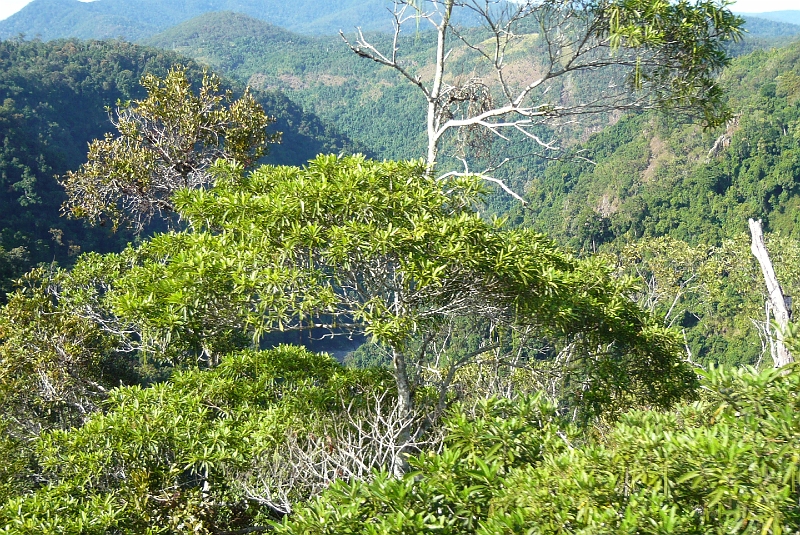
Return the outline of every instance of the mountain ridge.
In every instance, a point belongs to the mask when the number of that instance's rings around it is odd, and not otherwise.
[[[388,28],[388,22],[382,9],[388,0],[331,0],[321,3],[310,1],[296,1],[290,5],[280,0],[173,0],[166,2],[155,0],[97,0],[88,3],[77,0],[34,0],[12,16],[0,22],[0,39],[15,37],[21,33],[31,36],[37,35],[44,40],[73,37],[85,39],[124,38],[131,41],[137,41],[204,13],[216,11],[236,11],[302,33],[334,33],[341,29],[359,25],[369,29]],[[337,12],[347,15],[337,17]]]
[[[781,10],[777,11],[752,13],[744,13],[734,12],[739,15],[746,17],[752,17],[784,23],[788,23],[798,25],[800,25],[800,10]]]
[[[138,41],[205,13],[227,11],[241,13],[297,33],[312,35],[336,35],[340,30],[349,31],[359,27],[367,31],[389,31],[392,27],[392,19],[386,11],[393,3],[389,0],[327,0],[323,3],[312,0],[297,0],[290,4],[280,0],[172,0],[165,2],[158,0],[96,0],[87,3],[76,0],[34,0],[20,11],[0,22],[0,39],[12,38],[22,34],[39,37],[44,41],[61,38],[102,39],[120,37],[130,41]],[[475,15],[455,19],[466,25],[475,25],[479,21]]]

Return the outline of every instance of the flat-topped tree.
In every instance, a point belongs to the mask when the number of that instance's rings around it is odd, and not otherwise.
[[[250,166],[268,151],[268,144],[278,141],[280,134],[267,134],[266,127],[273,122],[248,91],[235,101],[231,91],[222,90],[220,77],[204,71],[199,91],[194,92],[185,67],[178,65],[172,68],[163,80],[152,74],[145,75],[140,82],[149,94],[145,99],[119,103],[113,113],[109,110],[111,120],[119,135],[106,134],[104,139],[92,141],[89,146],[88,161],[75,172],[68,172],[63,181],[68,197],[61,209],[71,216],[88,218],[93,223],[110,221],[116,227],[123,222],[140,231],[155,215],[168,216],[173,212],[172,194],[180,188],[195,188],[210,185],[212,178],[208,168],[219,158]]]
[[[694,386],[694,372],[681,361],[680,341],[628,298],[629,287],[597,260],[576,260],[542,235],[530,231],[505,229],[498,223],[488,222],[472,209],[481,189],[475,178],[452,178],[439,183],[426,178],[424,162],[373,162],[360,157],[321,156],[305,167],[263,167],[249,175],[223,168],[212,190],[183,190],[175,197],[176,208],[191,227],[185,232],[157,236],[139,247],[137,265],[120,279],[112,297],[117,313],[139,325],[146,339],[177,357],[201,359],[213,365],[231,332],[247,332],[256,338],[268,331],[325,330],[331,336],[364,333],[389,350],[397,391],[397,408],[402,415],[415,415],[417,427],[406,429],[408,434],[423,433],[452,399],[460,371],[482,359],[504,370],[526,368],[543,381],[567,386],[559,389],[568,400],[590,412],[608,411],[636,400],[655,405],[668,405]],[[458,328],[480,330],[473,347],[457,343]],[[549,338],[554,344],[541,351],[540,341]]]
[[[665,1],[654,0],[394,0],[394,38],[388,50],[383,50],[360,31],[354,41],[341,34],[354,53],[396,70],[422,93],[427,102],[427,163],[430,175],[440,160],[440,149],[449,138],[460,149],[453,156],[463,162],[464,171],[444,170],[446,175],[475,174],[469,165],[475,160],[469,149],[477,142],[494,136],[506,139],[515,132],[524,135],[546,154],[558,150],[558,143],[541,138],[538,128],[544,125],[557,126],[582,115],[616,111],[666,108],[700,115],[706,125],[720,125],[729,116],[714,76],[728,62],[724,42],[738,38],[743,20],[727,10],[728,0]],[[433,34],[419,33],[418,37],[436,39],[435,56],[423,67],[403,56],[400,36],[406,27],[416,30],[430,24]],[[597,87],[576,98],[564,96],[563,88],[576,82],[574,76],[591,77]],[[453,21],[458,12],[469,12],[483,22],[483,31],[458,27]],[[490,161],[480,174],[520,198],[490,174],[507,160]],[[520,68],[524,53],[535,63]]]

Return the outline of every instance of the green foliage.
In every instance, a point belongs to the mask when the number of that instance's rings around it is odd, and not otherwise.
[[[702,117],[706,126],[716,126],[725,122],[730,112],[725,109],[723,90],[716,81],[716,74],[729,62],[724,46],[726,41],[737,41],[741,35],[740,25],[745,21],[729,11],[726,3],[715,0],[681,1],[675,3],[645,0],[618,0],[599,5],[601,23],[597,27],[602,36],[608,37],[610,46],[615,50],[625,46],[641,52],[644,57],[648,51],[663,59],[650,68],[640,67],[638,62],[630,78],[635,89],[652,86],[657,108],[689,108]]]
[[[216,69],[254,87],[276,87],[284,91],[381,158],[405,159],[418,157],[425,152],[425,100],[392,69],[363,60],[350,52],[337,37],[316,37],[294,34],[238,13],[215,13],[190,20],[148,40],[149,44],[173,49],[212,65]],[[574,5],[576,23],[597,16],[596,27],[608,32],[614,10],[626,14],[613,20],[620,44],[636,46],[642,58],[652,59],[660,67],[639,73],[638,88],[649,90],[663,82],[663,87],[648,100],[647,91],[638,93],[639,105],[681,107],[689,103],[696,114],[715,109],[725,115],[719,93],[708,74],[725,63],[721,37],[731,37],[736,19],[710,1],[698,5],[655,2],[643,8],[643,2],[599,2],[596,6]],[[523,134],[511,131],[507,141],[492,134],[477,158],[469,154],[472,170],[507,162],[496,174],[518,193],[525,192],[529,183],[539,179],[553,151],[544,151]],[[626,83],[620,69],[594,69],[591,76],[581,76],[580,69],[570,75],[550,77],[532,101],[533,106],[549,103],[560,109],[607,98],[606,87],[621,87]],[[534,14],[515,26],[513,43],[506,48],[503,63],[514,71],[508,79],[513,86],[536,79],[548,69],[548,45]],[[398,44],[402,64],[425,84],[431,81],[436,38],[423,24],[409,35],[401,33]],[[618,113],[603,113],[595,106],[578,121],[563,121],[558,125],[537,127],[533,132],[543,140],[564,140],[554,144],[566,148],[618,119]],[[455,85],[462,83],[465,72],[488,80],[494,77],[489,66],[481,64],[481,56],[451,39],[454,53],[450,55],[444,74]],[[492,38],[486,30],[456,23],[463,38],[486,45]],[[492,213],[503,213],[514,203],[502,192],[488,201]],[[392,49],[390,35],[374,34],[367,37],[380,50]],[[443,168],[461,170],[462,162],[443,156],[438,160]],[[448,152],[459,141],[454,134],[443,141]],[[711,69],[694,85],[688,80],[704,68]],[[500,90],[491,96],[498,103],[502,98]],[[544,14],[550,6],[546,1],[540,8]],[[567,149],[560,155],[569,158],[571,151]],[[455,12],[472,12],[458,7]],[[698,24],[695,31],[688,31],[693,24]],[[633,71],[634,54],[629,59]]]
[[[346,47],[338,35],[313,37],[308,35],[293,33],[241,14],[227,12],[207,14],[170,29],[145,41],[150,45],[170,49],[208,64],[217,71],[257,89],[280,89],[303,107],[339,129],[351,139],[382,158],[405,159],[418,157],[423,153],[425,144],[424,125],[425,102],[403,85],[394,72],[361,60]],[[425,54],[430,48],[420,36],[404,36],[402,41],[410,60],[421,66],[428,63]],[[373,14],[388,20],[386,11],[379,7]],[[388,36],[376,35],[379,43],[389,42]],[[340,29],[349,30],[353,26],[347,25]]]
[[[640,238],[668,235],[692,244],[706,243],[716,245],[747,230],[746,222],[749,217],[764,220],[767,230],[796,238],[797,228],[794,207],[798,204],[797,159],[800,136],[795,135],[800,117],[800,101],[796,82],[800,44],[737,58],[720,78],[729,95],[729,106],[737,116],[725,128],[712,132],[701,132],[699,128],[671,119],[646,114],[628,117],[591,139],[585,146],[585,156],[597,165],[576,161],[557,162],[530,186],[530,209],[515,216],[515,220],[551,234],[560,241],[588,251],[608,241],[625,242]]]
[[[684,407],[676,415],[637,411],[625,417],[602,442],[546,456],[541,466],[525,468],[507,480],[507,488],[498,495],[492,517],[486,524],[485,533],[529,533],[532,526],[535,533],[770,533],[794,532],[798,527],[797,488],[798,458],[795,451],[798,438],[797,398],[798,373],[770,370],[763,372],[714,370],[706,375],[707,399],[696,405]]]
[[[191,230],[157,236],[137,249],[136,265],[120,278],[111,298],[118,315],[137,322],[147,340],[172,347],[172,358],[210,358],[228,348],[230,336],[245,332],[255,337],[272,330],[300,330],[316,326],[339,332],[362,332],[392,349],[397,368],[399,355],[414,355],[414,343],[428,336],[443,336],[457,318],[474,316],[536,337],[553,337],[559,345],[570,344],[571,365],[560,364],[560,373],[575,379],[572,397],[593,411],[609,410],[614,403],[633,398],[665,406],[693,388],[692,372],[679,360],[680,349],[674,334],[660,327],[627,298],[628,284],[611,276],[609,266],[595,260],[577,261],[538,233],[503,229],[498,222],[487,222],[471,208],[480,188],[474,178],[436,184],[425,177],[422,162],[373,162],[360,157],[324,156],[312,161],[306,168],[264,167],[244,177],[238,169],[218,168],[217,187],[208,191],[181,191],[175,204]],[[415,360],[442,362],[425,343]],[[456,369],[464,363],[453,354],[442,361]],[[424,375],[410,372],[412,383],[425,384]]]
[[[764,322],[762,280],[742,235],[748,218],[762,219],[776,242],[769,250],[778,256],[786,253],[787,268],[780,282],[786,287],[795,287],[796,264],[789,258],[797,248],[791,238],[797,238],[798,173],[797,162],[799,136],[795,135],[800,117],[800,104],[797,68],[800,46],[796,45],[737,58],[721,77],[729,95],[729,105],[738,115],[719,131],[705,132],[676,120],[647,114],[628,116],[587,142],[585,155],[593,162],[564,161],[553,164],[529,186],[529,207],[512,212],[511,222],[539,230],[583,252],[602,250],[624,257],[619,261],[629,275],[641,268],[646,275],[649,269],[634,256],[626,257],[625,250],[649,250],[667,263],[681,259],[688,245],[696,259],[683,266],[692,273],[699,262],[709,266],[706,289],[692,297],[683,318],[673,314],[674,324],[686,328],[687,340],[697,361],[756,365],[762,353],[762,339],[752,321]],[[657,253],[662,236],[685,243],[672,242],[671,252]]]
[[[278,533],[295,534],[308,533],[331,534],[414,534],[432,532],[446,534],[473,533],[492,508],[491,500],[504,486],[504,480],[517,468],[540,463],[543,452],[565,447],[562,439],[557,436],[563,421],[557,417],[555,407],[539,396],[511,400],[484,400],[471,409],[460,407],[445,422],[446,436],[441,453],[424,453],[409,460],[413,471],[400,480],[378,473],[372,482],[336,483],[320,497],[298,511],[277,528]]]
[[[157,375],[138,363],[127,332],[98,303],[109,283],[119,271],[119,267],[107,262],[96,262],[100,255],[95,255],[95,263],[87,256],[74,271],[35,269],[21,280],[22,287],[9,295],[8,302],[0,310],[0,397],[3,401],[0,411],[0,454],[5,461],[0,469],[0,495],[5,497],[22,492],[38,484],[38,469],[32,459],[31,443],[40,433],[55,429],[65,429],[81,425],[103,402],[109,389],[116,385],[143,382]]]
[[[463,408],[448,420],[448,434],[441,454],[422,454],[411,461],[417,470],[399,481],[382,476],[369,483],[337,484],[279,526],[278,533],[412,534],[433,531],[450,534],[663,533],[792,533],[800,527],[798,472],[800,461],[797,452],[800,428],[797,391],[800,386],[800,373],[795,369],[763,371],[714,369],[703,374],[704,400],[680,407],[676,412],[632,411],[603,432],[580,434],[553,415],[553,407],[539,399],[483,402],[473,414]]]
[[[754,365],[771,365],[766,329],[769,325],[764,306],[768,298],[765,283],[757,262],[750,251],[750,236],[740,235],[717,246],[700,245],[694,246],[667,236],[636,241],[618,248],[607,247],[606,259],[618,265],[617,272],[621,275],[635,277],[639,285],[633,296],[643,307],[664,318],[666,324],[681,328],[688,349],[693,360],[704,365],[717,363],[729,366]],[[767,246],[785,295],[796,295],[799,290],[797,273],[800,268],[800,243],[794,239],[774,234],[766,236]]]
[[[141,99],[147,96],[138,82],[146,73],[164,78],[172,64],[188,64],[187,76],[195,89],[202,84],[202,70],[190,61],[171,53],[120,42],[82,42],[74,41],[44,42],[7,41],[0,43],[0,209],[0,245],[5,251],[0,258],[0,301],[12,288],[12,282],[38,263],[57,261],[62,265],[70,265],[81,251],[105,252],[122,249],[131,236],[125,233],[114,235],[106,228],[90,227],[82,222],[58,217],[66,194],[54,177],[77,169],[86,159],[87,143],[102,136],[110,128],[105,108],[114,106],[116,102]],[[275,90],[266,92],[253,91],[252,95],[276,120],[273,131],[283,131],[283,144],[273,146],[266,162],[299,165],[321,152],[355,151],[357,147],[332,128]],[[230,84],[223,82],[222,90],[231,89]]]
[[[267,152],[267,143],[277,142],[279,135],[267,135],[266,128],[272,121],[247,90],[242,97],[234,101],[232,91],[222,92],[220,78],[204,71],[199,91],[194,94],[185,66],[172,66],[164,79],[151,75],[143,76],[141,83],[148,93],[145,99],[125,103],[119,102],[112,122],[119,132],[117,138],[107,133],[103,140],[94,140],[89,147],[88,161],[75,172],[69,171],[62,182],[68,195],[63,207],[64,212],[74,217],[88,218],[92,223],[111,221],[115,230],[123,221],[131,222],[140,232],[155,214],[166,216],[172,211],[171,196],[179,188],[207,186],[211,178],[206,170],[218,159],[234,160],[248,167]]]
[[[11,295],[0,316],[0,395],[3,400],[2,414],[7,423],[4,431],[17,438],[27,440],[37,435],[42,429],[65,428],[82,423],[87,414],[92,412],[104,397],[106,387],[125,376],[125,365],[119,361],[115,337],[103,331],[95,321],[82,315],[80,305],[76,303],[58,302],[46,291],[47,283],[53,281],[44,270],[35,270],[26,276],[24,287]]]
[[[247,495],[246,486],[258,459],[272,454],[290,436],[303,438],[315,433],[325,433],[325,424],[340,418],[349,405],[354,412],[370,392],[383,389],[386,373],[346,370],[328,356],[312,354],[299,347],[283,346],[266,352],[251,351],[230,355],[214,370],[177,373],[169,382],[147,388],[129,387],[112,390],[102,412],[94,415],[83,427],[44,434],[35,444],[37,464],[41,467],[40,480],[47,484],[30,494],[12,498],[0,508],[0,533],[212,533],[260,523],[275,513]]]

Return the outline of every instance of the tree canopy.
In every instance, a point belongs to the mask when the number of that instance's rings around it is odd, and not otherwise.
[[[210,190],[181,190],[174,201],[189,230],[156,236],[135,251],[132,268],[119,279],[110,298],[118,315],[138,323],[148,342],[171,349],[173,355],[213,362],[220,350],[225,351],[235,333],[247,333],[255,339],[269,330],[322,330],[328,337],[362,332],[389,349],[401,404],[409,412],[434,387],[433,413],[440,413],[460,368],[478,359],[512,363],[575,385],[573,401],[594,410],[634,396],[659,405],[668,405],[694,384],[691,371],[681,362],[678,340],[627,298],[628,282],[612,277],[608,267],[594,260],[579,260],[558,249],[547,237],[528,231],[503,229],[501,221],[486,221],[473,208],[481,189],[475,179],[457,179],[437,184],[427,179],[423,162],[373,162],[360,157],[321,156],[304,168],[266,166],[246,175],[236,168],[218,167],[215,187]],[[469,348],[450,336],[464,320],[484,334]]]
[[[221,91],[221,78],[205,71],[198,93],[194,94],[185,67],[171,67],[164,80],[152,74],[145,75],[141,82],[148,94],[145,99],[119,103],[112,122],[119,132],[118,138],[108,133],[104,139],[92,141],[89,148],[88,162],[74,172],[68,172],[63,181],[68,197],[62,209],[69,215],[86,218],[93,222],[111,221],[115,228],[123,221],[131,221],[139,231],[156,215],[169,215],[172,211],[171,196],[178,188],[193,188],[208,184],[211,179],[207,169],[219,158],[237,161],[244,165],[251,165],[267,152],[267,143],[277,141],[280,134],[267,134],[266,127],[273,121],[248,91],[234,102],[232,91]]]

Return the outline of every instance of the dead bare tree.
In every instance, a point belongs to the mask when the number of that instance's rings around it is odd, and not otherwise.
[[[781,367],[794,361],[786,346],[784,342],[784,335],[787,331],[790,319],[790,314],[787,304],[787,298],[784,294],[776,276],[764,242],[761,224],[761,220],[748,219],[752,240],[751,251],[758,261],[767,287],[768,295],[768,306],[766,310],[767,320],[765,327],[769,336],[770,347],[775,367]],[[774,337],[769,331],[770,324],[769,317],[770,309],[777,325]]]
[[[514,131],[531,141],[545,154],[561,150],[558,143],[539,135],[541,125],[558,126],[581,115],[615,111],[669,108],[700,113],[708,124],[722,124],[727,116],[713,75],[727,62],[722,41],[738,38],[741,20],[714,0],[699,0],[696,5],[641,0],[635,6],[612,0],[395,0],[392,12],[394,33],[390,49],[382,50],[359,29],[354,40],[340,34],[354,53],[393,69],[420,91],[427,102],[427,163],[432,177],[446,136],[456,133],[463,147],[475,141],[475,133],[507,140]],[[431,64],[418,69],[401,55],[401,34],[408,25],[418,29],[420,23],[431,26],[436,45]],[[463,169],[443,172],[438,178],[463,175],[479,175],[497,185],[522,202],[522,198],[492,174],[510,159],[488,163],[480,173],[471,169],[469,154],[453,155],[463,163]],[[574,84],[576,75],[591,76],[596,87],[579,96],[563,91],[565,84]],[[481,29],[461,28],[453,19],[461,12],[481,21]],[[464,76],[463,67],[455,68],[457,55],[459,65],[467,64],[473,71]]]
[[[285,442],[273,451],[253,460],[249,469],[233,479],[239,482],[240,489],[248,499],[268,507],[278,516],[290,514],[294,503],[310,499],[338,480],[370,480],[377,469],[400,475],[407,470],[407,466],[396,464],[404,458],[401,453],[435,447],[442,441],[441,433],[427,433],[424,438],[416,434],[410,434],[406,431],[419,422],[419,416],[413,413],[402,412],[390,394],[385,392],[372,392],[362,408],[343,401],[339,417],[320,429],[300,437],[293,429],[287,432]]]

